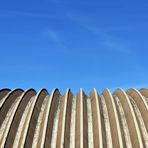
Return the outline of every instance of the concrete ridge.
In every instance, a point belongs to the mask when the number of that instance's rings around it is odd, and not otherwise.
[[[61,95],[58,89],[54,89],[50,95],[46,89],[41,89],[38,93],[33,89],[24,90],[20,89],[11,90],[6,88],[0,90],[0,147],[12,148],[10,147],[19,148],[23,147],[30,148],[50,148],[48,147],[57,148],[89,148],[104,148],[102,147],[111,148],[122,148],[126,147],[131,148],[144,148],[148,147],[148,89],[144,88],[140,90],[132,89],[128,89],[126,92],[120,88],[111,93],[108,88],[103,90],[102,94],[98,94],[95,88],[87,96],[81,87],[77,95],[74,95],[68,87],[64,95]]]

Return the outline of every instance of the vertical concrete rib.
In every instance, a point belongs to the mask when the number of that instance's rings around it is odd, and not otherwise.
[[[98,96],[96,89],[93,89],[90,94],[91,104],[92,112],[92,116],[93,132],[94,148],[99,147],[99,148],[103,148],[105,145],[105,140],[104,141],[103,143],[103,139],[105,139],[105,137],[103,134],[103,133],[105,130],[104,124],[102,125],[103,120],[101,116],[101,111],[100,107],[101,108]]]
[[[111,126],[110,128],[111,125],[110,124],[108,111],[106,103],[103,95],[99,95],[100,104],[102,109],[102,113],[103,123],[105,127],[104,133],[106,141],[105,140],[106,146],[105,147],[109,148],[113,148],[112,138],[111,133]]]
[[[37,100],[35,104],[31,118],[28,130],[26,139],[25,143],[25,147],[28,148],[32,145],[33,140],[36,126],[37,125],[37,121],[39,116],[39,112],[40,114],[42,104],[45,98],[48,94],[48,92],[44,89],[43,88],[40,92],[40,94],[38,96]]]
[[[72,108],[73,95],[71,91],[70,90],[69,88],[68,91],[69,89],[68,93],[67,104],[66,115],[65,124],[64,131],[65,129],[64,138],[64,148],[69,148],[70,146],[70,138],[71,126],[71,122]]]
[[[129,89],[127,92],[128,95],[131,96],[137,105],[140,111],[143,118],[143,120],[145,124],[147,130],[148,132],[148,104],[147,104],[145,99],[143,97],[138,90],[134,89]]]
[[[76,104],[76,126],[75,141],[75,145],[76,143],[75,147],[78,148],[83,148],[83,147],[87,148],[88,146],[88,128],[87,113],[87,100],[86,100],[87,98],[82,89],[81,88],[78,94],[77,93]]]
[[[53,136],[54,132],[53,134],[54,122],[55,124],[54,120],[56,117],[58,109],[58,107],[61,95],[60,94],[59,90],[57,89],[56,89],[53,94],[50,98],[51,102],[49,103],[47,108],[48,114],[46,115],[49,115],[45,117],[47,121],[47,119],[48,119],[46,127],[46,131],[44,144],[44,148],[48,148],[52,146],[51,145],[52,137],[55,137]]]
[[[139,91],[143,96],[147,104],[148,104],[148,88],[142,88],[144,89],[140,89]]]
[[[125,116],[125,112],[124,111],[121,103],[118,97],[114,95],[113,96],[113,97],[115,101],[115,103],[117,107],[117,112],[119,116],[119,120],[121,129],[122,137],[124,139],[122,139],[125,146],[125,147],[130,148],[132,148],[131,140],[129,131],[126,118]]]
[[[139,125],[142,137],[143,142],[145,145],[145,147],[148,147],[148,134],[143,120],[142,116],[138,107],[133,98],[129,96],[132,106],[133,104],[133,109],[134,109],[137,120]]]
[[[30,100],[30,98],[36,94],[36,92],[32,89],[28,90],[23,92],[25,93],[20,97],[20,101],[19,106],[18,106],[12,121],[11,125],[7,138],[5,145],[5,147],[11,147],[13,144],[15,137],[14,133],[17,133],[17,130],[22,116],[24,112],[26,106]]]
[[[88,147],[94,148],[93,132],[93,128],[92,117],[92,112],[91,101],[90,97],[87,97],[87,112],[88,126]]]
[[[78,148],[83,148],[83,103],[82,88],[77,95],[76,100],[76,126],[75,131],[76,129],[75,136],[75,147]]]
[[[41,111],[40,111],[36,127],[34,136],[32,146],[32,148],[38,148],[38,147],[42,148],[43,146],[42,140],[43,142],[42,138],[44,138],[44,135],[42,134],[44,130],[43,124],[47,122],[44,122],[44,120],[45,110],[49,99],[49,95],[47,95],[44,100],[41,107]]]
[[[81,90],[81,96],[83,99],[83,146],[86,148],[88,148],[88,117],[87,119],[88,115],[87,104],[87,99],[88,99],[86,95],[82,89]]]
[[[123,143],[122,138],[120,127],[118,116],[117,111],[114,100],[112,96],[112,95],[108,89],[105,89],[102,94],[103,94],[107,107],[109,116],[109,119],[111,127],[111,133],[112,137],[113,147],[118,147],[122,148],[124,147]]]
[[[2,99],[2,101],[0,105],[0,118],[1,116],[0,121],[0,128],[5,118],[8,111],[11,107],[14,101],[20,96],[21,96],[21,95],[23,92],[24,91],[20,89],[16,89],[12,91]]]
[[[38,138],[36,147],[43,147],[44,145],[45,139],[46,137],[45,138],[46,134],[46,131],[48,122],[49,112],[51,107],[51,103],[53,99],[58,99],[56,98],[55,98],[55,94],[57,90],[54,90],[51,95],[47,97],[46,105],[44,111],[43,116],[40,127],[40,132]]]
[[[76,129],[75,131],[76,123],[76,96],[73,96],[72,101],[72,106],[71,115],[70,128],[70,148],[75,148],[75,133]]]
[[[1,89],[0,92],[0,101],[12,90],[9,89]]]
[[[7,115],[1,127],[0,132],[0,140],[1,138],[0,143],[1,147],[4,147],[5,142],[10,128],[11,124],[12,121],[16,110],[20,101],[20,100],[19,96],[13,103],[7,114]]]
[[[13,121],[18,108],[23,96],[25,95],[25,91],[21,96],[18,96],[18,97],[14,99],[14,101],[11,105],[10,109],[8,111],[5,119],[1,127],[0,132],[0,138],[1,140],[0,139],[0,144],[3,148],[5,143],[6,142],[8,137],[9,137],[10,129],[11,131],[11,126]],[[7,101],[3,104],[4,106],[2,107],[9,105],[8,101]],[[13,135],[14,137],[14,133],[15,133],[14,131]],[[1,137],[2,135],[2,139]],[[11,143],[11,140],[10,141]]]
[[[69,148],[70,144],[70,125],[71,113],[72,99],[72,95],[69,89],[68,89],[65,94],[61,99],[60,108],[59,120],[58,125],[57,138],[57,142],[56,147],[59,148]]]
[[[24,146],[27,134],[29,125],[31,118],[33,110],[39,94],[40,94],[40,91],[39,91],[36,96],[33,96],[28,104],[26,110],[25,108],[26,117],[23,117],[26,119],[22,120],[21,121],[20,126],[22,126],[22,131],[19,136],[18,142],[13,144],[17,144],[19,148],[23,148]]]
[[[60,115],[60,108],[59,108],[61,100],[61,96],[60,95],[59,103],[58,104],[56,113],[54,117],[54,120],[52,132],[51,144],[51,148],[56,148],[57,135],[58,129],[59,113]]]
[[[132,142],[132,146],[135,148],[143,148],[143,145],[140,132],[138,124],[136,118],[133,108],[129,99],[126,93],[121,89],[117,89],[114,93],[114,95],[115,95],[119,98],[122,105],[123,109],[124,110],[127,121],[128,126],[130,134],[131,142]]]
[[[22,141],[26,141],[23,139],[25,139],[28,127],[25,125],[27,125],[27,121],[29,126],[30,117],[29,119],[31,111],[31,107],[33,103],[34,101],[35,103],[35,96],[33,96],[30,100],[25,108],[25,109],[21,118],[17,131],[14,141],[13,146],[14,148],[16,147],[23,148],[24,144],[23,144],[24,142]]]

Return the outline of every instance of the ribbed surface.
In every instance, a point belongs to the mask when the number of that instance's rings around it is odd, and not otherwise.
[[[33,88],[26,91],[19,89],[12,90],[6,89],[2,89],[0,92],[0,147],[12,148],[10,147],[19,148],[23,147],[30,148],[30,147],[37,148],[43,147],[46,148],[52,147],[53,148],[101,148],[105,147],[106,148],[144,148],[148,147],[148,89],[134,90],[136,89],[130,89],[126,92],[121,89],[117,89],[113,94],[106,88],[100,95],[94,88],[88,96],[81,89],[75,97],[71,92],[69,88],[63,96],[62,96],[56,88],[50,95],[44,88],[37,93]]]

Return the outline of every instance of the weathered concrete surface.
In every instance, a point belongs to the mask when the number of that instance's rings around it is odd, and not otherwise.
[[[53,91],[50,95],[46,89],[42,89],[37,93],[35,90],[31,89],[25,91],[21,89],[9,90],[11,89],[1,89],[0,92],[0,148],[4,147],[9,148],[13,147],[18,148],[24,147],[29,148],[67,148],[119,148],[144,148],[148,147],[148,89],[134,90],[136,89],[129,89],[126,93],[123,89],[118,89],[112,94],[107,88],[100,94],[97,93],[96,89],[93,89],[88,96],[87,96],[81,88],[76,97],[68,88],[64,95],[61,95],[58,89],[53,90]]]

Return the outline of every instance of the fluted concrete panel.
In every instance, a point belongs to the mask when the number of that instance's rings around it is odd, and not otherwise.
[[[57,114],[59,105],[60,105],[59,102],[61,98],[60,92],[57,89],[55,90],[54,91],[51,98],[50,97],[51,103],[50,107],[49,105],[48,108],[48,114],[46,115],[49,115],[45,117],[47,117],[47,122],[46,133],[45,138],[44,147],[47,148],[50,146],[51,146],[52,143],[54,143],[56,147],[56,140],[55,140],[57,136],[56,131],[53,130],[55,129],[54,126],[55,128],[54,123],[55,123],[57,119],[55,118]]]
[[[117,89],[119,90],[116,90],[114,94],[120,99],[122,105],[125,112],[125,114],[127,121],[128,127],[130,132],[130,136],[132,144],[133,147],[136,148],[143,147],[142,138],[141,136],[139,127],[138,122],[137,122],[135,113],[129,98],[127,94],[121,89]]]
[[[87,113],[87,97],[84,93],[82,89],[81,88],[78,94],[77,93],[76,102],[76,127],[75,142],[75,147],[78,148],[86,147],[87,148],[88,146],[88,128]]]
[[[32,89],[29,90],[24,92],[22,96],[20,97],[21,99],[18,106],[14,116],[13,119],[13,121],[11,123],[11,127],[9,131],[5,145],[6,147],[10,147],[12,146],[14,142],[15,136],[14,136],[17,131],[21,118],[24,112],[24,110],[29,101],[30,101],[31,97],[35,95],[37,93]]]
[[[53,90],[50,95],[44,88],[37,92],[33,89],[26,90],[18,89],[13,90],[7,89],[1,89],[0,92],[0,148],[4,147],[9,148],[13,147],[24,148],[51,148],[99,148],[144,148],[148,147],[148,89],[144,89],[138,90],[134,89],[130,89],[126,92],[121,89],[115,90],[113,94],[106,88],[102,93],[98,94],[95,88],[87,96],[81,88],[77,95],[73,95],[69,88],[64,95],[61,95],[58,89]]]
[[[36,98],[36,101],[35,106],[33,110],[33,111],[29,125],[29,127],[27,133],[25,144],[25,147],[29,148],[30,146],[31,145],[32,145],[35,132],[35,130],[37,123],[40,111],[41,111],[41,107],[43,102],[45,98],[48,94],[48,92],[44,89],[42,89],[38,94]]]
[[[123,144],[121,132],[120,127],[119,121],[117,113],[117,110],[115,105],[115,101],[112,96],[109,90],[107,89],[106,88],[103,92],[103,94],[105,101],[107,105],[109,117],[109,119],[111,126],[111,132],[113,144],[113,147],[119,147],[123,148]]]

